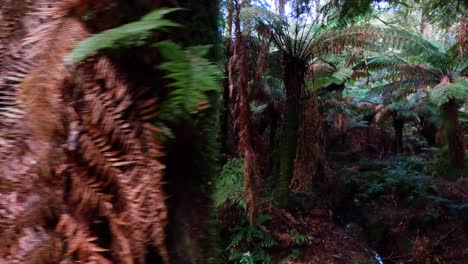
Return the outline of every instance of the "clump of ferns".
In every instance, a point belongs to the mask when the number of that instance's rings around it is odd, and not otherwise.
[[[266,264],[270,264],[274,263],[272,256],[267,252],[277,246],[279,244],[274,237],[261,229],[261,226],[271,220],[271,217],[267,215],[259,215],[252,226],[246,222],[240,225],[235,226],[231,231],[232,233],[229,245],[226,248],[227,259],[233,263],[241,263],[254,264],[259,263]]]

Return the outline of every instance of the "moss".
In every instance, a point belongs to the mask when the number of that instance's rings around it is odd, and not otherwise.
[[[289,185],[291,180],[297,145],[298,127],[299,118],[298,117],[297,105],[291,104],[287,104],[285,112],[280,141],[279,152],[279,173],[273,191],[273,200],[280,206],[284,208],[288,205],[289,191]]]

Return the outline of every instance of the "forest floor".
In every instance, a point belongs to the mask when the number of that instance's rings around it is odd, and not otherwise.
[[[266,250],[272,257],[274,263],[306,263],[341,264],[388,263],[392,264],[415,263],[428,263],[459,264],[468,263],[468,179],[452,181],[426,176],[423,170],[424,162],[411,157],[404,157],[384,161],[364,159],[357,163],[341,164],[330,162],[331,171],[326,187],[312,194],[294,194],[288,211],[265,202],[262,213],[269,216],[270,220],[258,225],[258,229],[275,238],[278,243]]]

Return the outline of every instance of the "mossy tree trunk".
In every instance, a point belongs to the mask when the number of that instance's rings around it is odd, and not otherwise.
[[[286,58],[284,66],[284,81],[286,93],[286,103],[281,132],[279,150],[279,174],[275,182],[273,189],[273,200],[281,207],[287,207],[289,195],[290,190],[289,186],[291,181],[297,148],[297,144],[299,121],[299,102],[303,89],[306,70],[306,61],[301,59],[293,58]]]
[[[448,155],[450,163],[453,168],[462,169],[464,168],[464,155],[463,134],[461,128],[459,124],[458,109],[458,105],[455,100],[451,99],[446,103],[442,105],[440,109],[441,113],[442,121],[442,129],[444,130],[446,142],[448,146]]]
[[[168,239],[171,263],[218,263],[216,249],[217,234],[214,223],[215,213],[211,196],[213,179],[218,173],[218,165],[220,147],[218,137],[220,98],[219,92],[214,92],[208,95],[211,107],[205,110],[193,119],[188,121],[174,129],[176,139],[168,149],[167,178],[169,182],[168,187],[173,192],[167,192],[172,196],[168,199],[169,211]],[[222,48],[220,35],[218,30],[219,22],[219,0],[177,0],[178,6],[185,9],[172,15],[172,19],[184,25],[184,27],[170,33],[176,41],[186,46],[201,45],[212,45],[211,59],[217,61],[221,56]],[[165,6],[172,6],[175,1],[165,0]]]

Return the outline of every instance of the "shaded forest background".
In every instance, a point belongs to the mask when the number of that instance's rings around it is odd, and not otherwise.
[[[235,0],[134,0],[130,1],[50,0],[0,0],[0,263],[464,263],[468,257],[468,188],[466,159],[468,119],[466,100],[468,92],[468,2],[437,0],[318,1],[304,0],[263,1]]]

